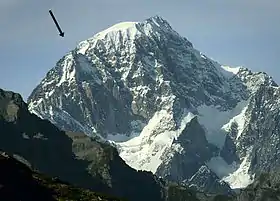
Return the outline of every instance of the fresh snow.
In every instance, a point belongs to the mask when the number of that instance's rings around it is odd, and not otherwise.
[[[96,40],[100,39],[98,40],[106,39],[104,38],[108,35],[114,36],[112,35],[118,35],[115,33],[120,32],[127,33],[123,35],[135,36],[137,31],[136,26],[136,24],[139,22],[122,22],[120,23],[119,23],[110,27],[107,29],[96,34],[92,39]]]
[[[78,50],[77,53],[82,54],[84,55],[90,46],[90,43],[87,41],[83,41],[79,43],[77,47]]]
[[[68,82],[72,80],[75,80],[75,68],[73,66],[74,59],[72,54],[68,54],[65,58],[63,65],[62,74],[61,78],[59,82],[56,86],[60,86],[63,83],[68,81]]]
[[[244,157],[242,162],[237,170],[232,173],[228,176],[224,177],[222,180],[228,183],[232,189],[235,189],[244,188],[251,184],[254,180],[254,175],[250,175],[248,171],[250,167],[251,160],[250,155],[250,151],[248,151],[247,155]]]
[[[221,128],[228,132],[229,131],[232,124],[235,123],[236,123],[238,131],[236,138],[237,141],[238,139],[241,135],[243,131],[245,124],[246,117],[245,114],[248,107],[247,106],[243,108],[240,114],[237,115],[230,120],[228,124],[226,124]]]
[[[207,166],[223,181],[224,181],[229,184],[232,189],[237,189],[246,187],[253,182],[253,175],[250,175],[248,171],[250,166],[250,150],[245,157],[242,160],[241,164],[236,164],[238,163],[234,162],[231,164],[227,164],[227,162],[221,157],[220,156],[214,157],[208,162],[207,161]]]
[[[32,112],[36,112],[35,111],[34,109],[40,106],[42,102],[44,102],[43,98],[40,98],[40,99],[33,102],[33,101],[28,105],[28,109]]]
[[[201,52],[200,53],[201,58],[206,59],[208,58]]]
[[[241,67],[237,67],[223,66],[223,65],[221,66],[222,72],[226,77],[231,77],[235,75],[239,72],[240,68]]]
[[[157,21],[153,19],[153,21],[156,25],[156,26],[160,27],[160,25],[156,22]]]
[[[223,69],[234,74],[237,74],[239,72],[240,68],[241,67],[235,67],[225,66],[221,66]]]
[[[119,147],[120,156],[126,161],[126,163],[135,169],[139,170],[143,170],[150,171],[155,173],[158,167],[162,162],[161,157],[165,150],[172,147],[176,151],[181,151],[180,147],[172,146],[173,140],[177,139],[187,124],[194,116],[192,113],[185,111],[185,114],[181,121],[179,129],[177,130],[174,129],[175,122],[174,122],[172,114],[166,110],[162,110],[155,113],[155,115],[151,118],[149,122],[142,131],[139,136],[135,137],[130,140],[121,143],[117,143]]]
[[[54,79],[48,82],[45,81],[47,80],[43,80],[42,83],[42,87],[44,88],[54,83],[56,81]]]
[[[50,91],[45,93],[45,98],[48,98],[52,96],[52,94],[56,91],[54,89]]]

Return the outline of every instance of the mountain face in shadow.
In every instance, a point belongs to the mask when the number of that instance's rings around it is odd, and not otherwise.
[[[29,167],[12,157],[8,156],[6,153],[1,151],[0,156],[0,200],[15,201],[45,201],[66,200],[70,201],[71,200],[112,201],[120,201],[120,199],[115,198],[103,195],[86,190],[74,187],[67,183],[63,182],[56,178],[52,178],[31,170]]]
[[[107,144],[100,143],[80,133],[65,132],[61,131],[49,122],[29,113],[26,105],[19,94],[0,90],[0,148],[9,154],[14,156],[32,168],[41,172],[68,182],[72,184],[99,192],[106,193],[132,200],[142,200],[148,196],[153,200],[162,200],[163,194],[163,190],[161,184],[151,173],[145,172],[139,172],[129,167],[125,163],[118,155],[116,149]]]

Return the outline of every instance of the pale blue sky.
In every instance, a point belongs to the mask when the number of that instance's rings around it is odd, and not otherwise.
[[[266,71],[280,84],[280,67],[278,58],[280,53],[280,0],[175,0],[143,0],[139,1],[131,0],[49,0],[45,1],[31,0],[0,0],[0,88],[12,90],[21,93],[26,98],[45,75],[66,52],[74,48],[77,43],[114,24],[123,21],[142,21],[154,15],[159,15],[166,19],[176,31],[190,40],[197,49],[221,63],[234,66],[243,65],[255,71]],[[48,13],[48,9],[52,9],[65,33],[65,38],[59,37],[56,29]]]

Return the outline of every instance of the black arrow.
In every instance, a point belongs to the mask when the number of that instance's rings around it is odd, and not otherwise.
[[[61,29],[54,15],[50,9],[49,12],[57,28],[59,32],[59,35],[62,37],[64,37],[64,33]]]

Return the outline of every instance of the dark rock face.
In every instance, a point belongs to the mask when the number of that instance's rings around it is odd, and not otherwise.
[[[172,142],[174,147],[178,146],[184,148],[179,152],[175,152],[171,159],[170,159],[168,154],[162,154],[167,157],[163,159],[163,163],[159,167],[156,174],[168,180],[175,182],[182,182],[191,178],[204,163],[205,161],[210,160],[216,150],[217,153],[218,149],[216,147],[208,143],[205,137],[205,134],[203,129],[198,122],[197,118],[193,118],[187,125],[180,136]]]
[[[280,164],[279,156],[280,150],[280,144],[279,131],[280,127],[279,120],[279,109],[278,105],[279,95],[279,87],[270,87],[263,85],[256,91],[254,96],[250,100],[246,114],[248,118],[243,131],[238,139],[236,139],[232,136],[228,136],[226,140],[228,146],[225,145],[223,153],[228,156],[231,155],[231,157],[224,157],[227,158],[234,158],[237,156],[243,157],[247,154],[251,158],[250,163],[250,167],[249,171],[257,176],[265,172],[269,172]]]
[[[213,171],[212,171],[206,166],[204,165],[199,168],[199,169],[189,180],[184,183],[197,191],[202,192],[206,191],[211,194],[222,194],[220,195],[226,194],[230,194],[232,193],[230,188],[228,184],[220,180]]]
[[[238,148],[240,152],[244,150],[245,146],[252,142],[253,142],[252,153],[252,160],[250,170],[255,173],[259,174],[262,172],[268,172],[276,167],[280,165],[280,141],[279,134],[280,128],[279,113],[280,111],[277,105],[279,98],[280,92],[278,88],[272,88],[263,86],[256,92],[256,96],[251,100],[252,106],[249,110],[251,115],[251,121],[246,134],[241,137],[240,141],[240,145]]]

